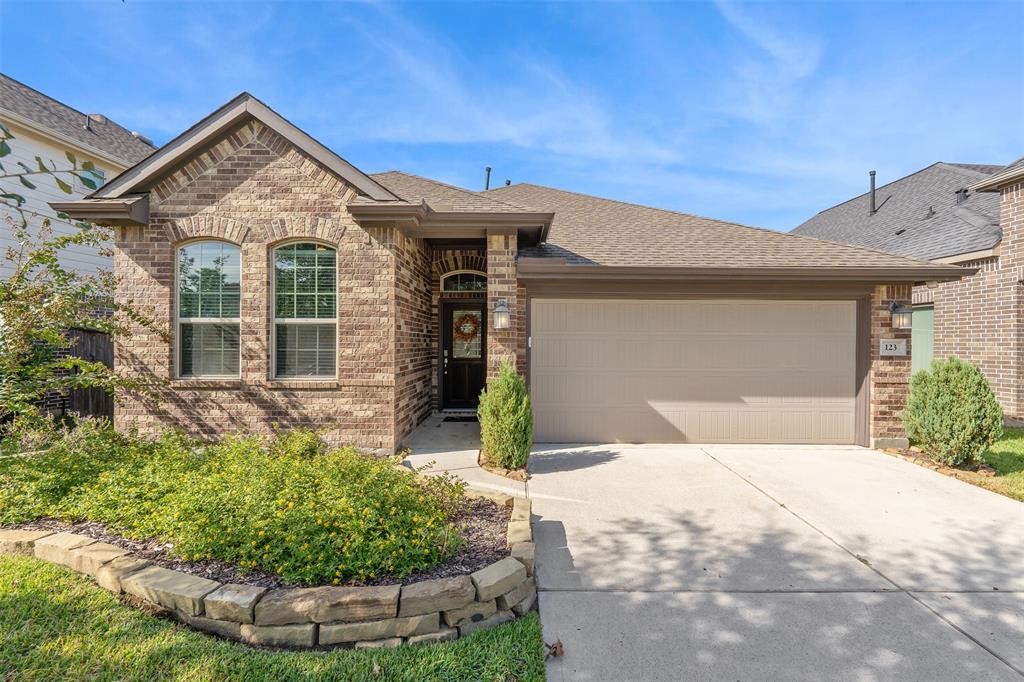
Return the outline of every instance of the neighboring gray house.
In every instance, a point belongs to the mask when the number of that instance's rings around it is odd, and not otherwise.
[[[990,381],[1008,416],[1019,418],[1024,410],[1023,365],[1024,338],[1019,329],[1024,306],[1021,266],[1024,256],[1011,207],[1017,204],[1006,187],[988,180],[1003,177],[1024,160],[1005,166],[940,162],[823,211],[794,229],[792,233],[939,263],[969,266],[979,271],[957,282],[919,284],[913,289],[913,370],[928,368],[933,358],[954,355],[977,363]]]
[[[73,190],[70,195],[62,191],[52,177],[30,176],[31,188],[12,178],[0,181],[0,192],[21,194],[26,200],[21,209],[31,224],[41,224],[42,219],[49,218],[56,234],[69,234],[78,228],[63,220],[47,204],[51,201],[82,197],[100,186],[153,152],[155,148],[143,137],[113,122],[101,114],[86,114],[52,98],[4,74],[0,74],[0,120],[7,132],[0,133],[5,145],[0,151],[0,161],[8,173],[18,172],[21,163],[36,170],[38,157],[48,166],[63,170],[72,168],[66,153],[73,154],[78,163],[91,162],[94,169],[78,173],[87,180],[63,172],[57,176]],[[100,267],[112,269],[112,260],[91,248],[76,246],[68,248],[62,256],[64,266],[85,274],[92,274]],[[4,222],[0,222],[0,253],[13,244],[11,231]],[[12,200],[0,198],[0,221],[7,215],[20,218]],[[0,277],[6,276],[7,265],[0,258]]]

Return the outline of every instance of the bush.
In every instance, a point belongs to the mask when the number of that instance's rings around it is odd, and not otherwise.
[[[478,410],[481,433],[483,455],[486,461],[508,469],[521,469],[526,467],[532,443],[533,417],[529,398],[523,378],[515,372],[508,363],[502,363],[499,374],[481,395]]]
[[[922,370],[912,377],[909,397],[902,416],[909,438],[917,442],[928,455],[941,462],[951,466],[961,466],[979,461],[982,455],[1002,434],[1003,412],[985,378],[977,367],[951,356],[947,361],[935,360],[929,370]]]
[[[393,459],[368,457],[350,448],[329,449],[309,431],[282,432],[273,437],[225,437],[220,443],[204,444],[171,431],[152,441],[120,436],[108,424],[84,422],[78,429],[55,438],[50,448],[41,454],[0,459],[0,523],[9,524],[48,515],[70,521],[85,519],[106,523],[113,530],[133,539],[158,538],[173,545],[173,554],[187,560],[215,559],[279,574],[288,581],[308,583],[337,583],[349,580],[365,581],[384,575],[402,576],[445,562],[462,542],[453,521],[461,506],[464,485],[438,476],[422,482],[411,472],[398,469]]]

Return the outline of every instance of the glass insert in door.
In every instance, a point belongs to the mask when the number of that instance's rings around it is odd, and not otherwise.
[[[476,309],[452,309],[452,356],[456,359],[481,359],[483,327],[482,329],[483,320],[481,311]]]

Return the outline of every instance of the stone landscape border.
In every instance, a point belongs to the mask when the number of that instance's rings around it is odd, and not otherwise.
[[[122,549],[86,536],[66,532],[0,529],[0,554],[34,556],[93,577],[100,586],[118,595],[128,594],[164,609],[193,628],[253,645],[294,648],[337,647],[376,648],[454,640],[479,630],[504,624],[531,611],[536,604],[535,551],[531,528],[531,500],[504,494],[470,490],[467,495],[485,497],[513,509],[506,535],[511,555],[468,575],[397,585],[358,587],[331,586],[269,589],[252,585],[228,584],[157,566]]]

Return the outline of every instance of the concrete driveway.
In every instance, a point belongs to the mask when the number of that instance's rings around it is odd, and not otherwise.
[[[566,655],[547,664],[551,680],[1020,680],[1024,675],[1024,505],[874,451],[855,447],[610,445],[577,447],[536,447],[527,491],[533,502],[541,611],[546,641],[562,640]]]

